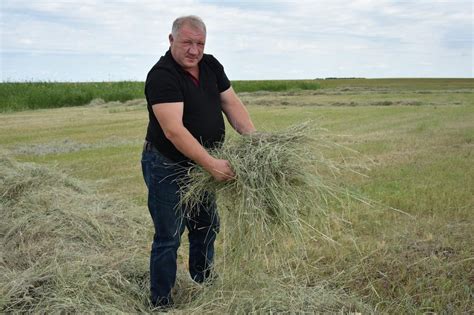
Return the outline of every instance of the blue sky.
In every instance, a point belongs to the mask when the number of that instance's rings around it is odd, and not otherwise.
[[[363,77],[372,78],[395,77],[473,77],[473,3],[466,0],[350,0],[293,1],[135,0],[28,0],[1,0],[1,81],[92,81],[143,80],[151,67],[168,48],[168,36],[172,22],[178,16],[192,14],[201,15],[208,28],[206,52],[215,55],[221,62],[231,80],[273,79],[306,79],[330,77]]]

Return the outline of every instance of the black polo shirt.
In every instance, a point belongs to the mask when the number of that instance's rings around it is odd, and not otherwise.
[[[169,49],[152,68],[148,73],[145,85],[145,93],[149,115],[149,122],[147,131],[146,140],[151,142],[163,155],[176,162],[189,161],[166,137],[153,112],[152,106],[159,103],[184,102],[183,124],[198,141],[206,148],[214,148],[222,143],[225,133],[225,126],[222,113],[220,93],[230,88],[230,82],[225,74],[223,66],[211,55],[205,54],[199,64],[199,83],[194,82],[192,78],[173,58]]]

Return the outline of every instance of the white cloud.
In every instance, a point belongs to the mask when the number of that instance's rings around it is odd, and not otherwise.
[[[380,0],[262,1],[255,3],[247,1],[232,1],[224,3],[220,1],[122,0],[84,0],[80,1],[62,0],[3,0],[2,43],[1,51],[3,59],[13,62],[20,60],[11,56],[25,52],[34,52],[40,55],[59,54],[119,56],[119,60],[111,59],[122,67],[139,65],[134,60],[156,60],[168,47],[167,36],[175,17],[186,14],[198,14],[205,20],[209,31],[206,51],[219,57],[233,77],[240,79],[283,78],[287,75],[293,78],[308,78],[324,76],[321,69],[326,69],[324,75],[333,76],[330,66],[337,73],[346,76],[352,76],[358,73],[362,76],[382,77],[393,75],[388,69],[398,68],[405,72],[396,74],[400,76],[414,76],[421,60],[439,66],[439,72],[433,67],[432,76],[472,76],[472,20],[472,7],[469,1],[462,0],[446,1],[415,0],[411,1]],[[130,79],[144,79],[134,69],[130,68]],[[108,75],[115,70],[97,68],[96,71],[107,71]],[[459,58],[455,63],[453,57]]]

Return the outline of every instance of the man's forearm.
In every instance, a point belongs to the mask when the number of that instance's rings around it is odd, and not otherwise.
[[[221,97],[222,103],[221,102],[222,109],[226,116],[228,121],[237,132],[241,134],[249,134],[256,131],[249,114],[246,108],[238,97],[231,86],[229,89],[221,93]]]
[[[234,177],[235,175],[228,161],[212,157],[200,143],[196,139],[182,123],[182,118],[184,105],[181,101],[176,103],[163,103],[159,105],[153,106],[153,110],[158,121],[159,122],[166,137],[181,153],[201,166],[213,176],[216,180],[221,181],[228,180]]]
[[[165,133],[167,137],[179,151],[199,165],[200,165],[213,176],[216,181],[224,181],[232,179],[235,175],[228,161],[212,157],[206,150],[192,135],[183,125],[182,127],[174,128],[172,132]]]
[[[243,134],[249,134],[256,131],[252,121],[248,112],[242,103],[239,100],[232,109],[231,113],[227,116],[229,121],[232,126],[238,133]]]
[[[245,109],[245,107],[241,107],[243,108],[239,114],[239,118],[237,119],[231,120],[231,124],[236,131],[241,134],[249,134],[256,131],[256,130],[252,122],[248,113]]]
[[[213,158],[206,150],[192,135],[184,126],[176,128],[166,134],[167,139],[171,141],[176,148],[184,155],[206,169],[212,167]]]

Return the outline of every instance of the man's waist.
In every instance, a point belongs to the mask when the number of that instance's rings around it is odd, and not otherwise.
[[[173,158],[173,154],[168,154],[168,152],[162,152],[162,150],[159,150],[157,146],[154,145],[151,141],[145,140],[143,146],[143,152],[152,152],[160,156],[164,159],[166,159],[168,163],[185,166],[186,165],[191,162],[190,160],[183,155],[178,151],[175,151],[178,153],[178,157],[182,157],[179,159]]]
[[[153,144],[153,143],[147,140],[144,141],[143,150],[145,152],[156,152],[161,154],[161,153]]]

